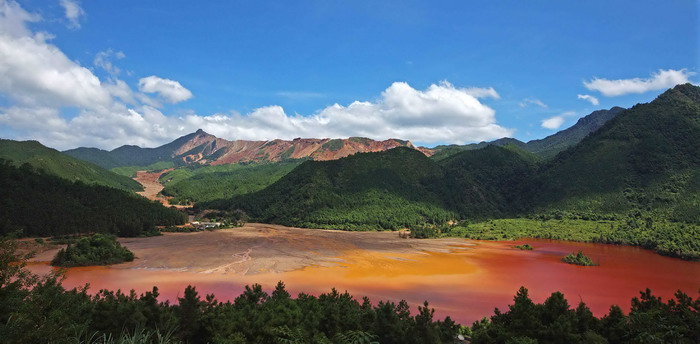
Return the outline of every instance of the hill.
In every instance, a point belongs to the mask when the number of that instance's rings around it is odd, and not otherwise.
[[[7,160],[18,166],[25,163],[29,164],[38,169],[43,170],[50,174],[73,181],[80,181],[87,184],[95,184],[107,186],[125,190],[136,191],[142,189],[141,185],[126,176],[119,175],[94,164],[80,160],[62,153],[54,149],[46,147],[36,141],[17,141],[0,139],[0,159]]]
[[[601,129],[585,138],[580,144],[565,151],[543,166],[536,181],[538,191],[538,206],[549,208],[601,213],[623,213],[630,210],[651,211],[659,215],[680,221],[700,223],[700,121],[700,88],[689,84],[675,86],[647,104],[639,104],[623,112],[605,124]]]
[[[172,196],[171,204],[176,203],[186,204],[224,199],[261,190],[279,179],[301,164],[303,160],[290,160],[282,162],[268,163],[233,164],[210,166],[188,166],[167,172],[161,176],[160,181],[165,187],[162,193],[167,196]]]
[[[142,197],[129,192],[98,185],[89,185],[79,181],[73,182],[38,170],[27,164],[17,167],[4,160],[0,160],[0,236],[20,230],[22,236],[51,236],[93,232],[112,233],[121,236],[135,236],[154,229],[154,225],[172,225],[185,223],[186,216],[177,210],[163,207],[160,203],[149,201]]]
[[[375,229],[397,229],[430,223],[443,224],[456,218],[456,214],[446,209],[432,184],[444,176],[439,166],[419,151],[404,147],[400,147],[383,152],[360,153],[337,160],[325,161],[306,161],[276,182],[263,190],[224,201],[205,203],[203,207],[210,206],[227,209],[242,209],[258,221],[317,228],[354,229],[364,230]]]
[[[178,166],[189,165],[216,165],[246,162],[276,162],[293,159],[332,160],[351,155],[360,152],[382,151],[397,147],[408,147],[422,150],[430,155],[430,150],[415,147],[411,142],[397,139],[390,139],[382,141],[377,141],[366,138],[356,137],[345,139],[295,139],[291,141],[282,140],[260,141],[250,141],[242,140],[230,141],[213,136],[200,129],[194,133],[181,137],[170,143],[156,148],[141,148],[137,146],[124,146],[108,151],[92,148],[78,148],[66,151],[65,153],[79,159],[91,162],[108,169],[127,166],[147,166],[158,163],[171,162]]]
[[[544,159],[549,159],[567,148],[575,145],[588,135],[596,131],[600,128],[607,122],[624,110],[622,107],[614,107],[608,110],[599,110],[579,119],[573,126],[541,139],[524,142],[511,138],[503,138],[492,141],[463,145],[446,145],[438,146],[432,149],[434,153],[431,157],[436,160],[440,160],[457,153],[466,150],[475,150],[483,148],[487,146],[504,146],[509,145],[519,147],[536,155]]]
[[[537,157],[515,145],[501,146],[487,146],[481,149],[464,151],[444,159],[439,162],[444,171],[444,178],[440,181],[442,189],[441,195],[446,204],[452,209],[456,211],[465,219],[477,219],[512,216],[527,211],[532,204],[531,195],[527,190],[530,181],[535,174],[537,166]]]

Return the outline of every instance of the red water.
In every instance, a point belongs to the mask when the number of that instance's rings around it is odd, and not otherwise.
[[[245,276],[226,274],[210,274],[156,270],[145,270],[101,267],[73,268],[68,270],[64,286],[74,287],[89,283],[93,292],[103,288],[142,291],[150,290],[153,285],[158,285],[162,298],[174,301],[189,284],[195,285],[201,294],[214,293],[219,300],[232,300],[241,292],[246,284],[259,283],[270,290],[278,280],[284,281],[292,293],[304,292],[315,294],[329,291],[333,286],[341,291],[346,290],[356,297],[369,296],[373,301],[406,299],[414,308],[427,299],[440,317],[448,315],[464,324],[492,315],[494,307],[506,308],[520,286],[527,286],[534,301],[541,302],[554,291],[562,291],[574,307],[582,299],[598,317],[604,315],[613,303],[628,310],[631,298],[647,287],[657,295],[669,299],[678,288],[696,298],[700,290],[700,262],[692,262],[661,256],[651,251],[632,247],[544,240],[524,240],[512,242],[465,241],[465,245],[455,246],[451,253],[426,252],[418,254],[396,254],[363,250],[349,251],[340,257],[344,262],[332,267],[309,267],[296,271]],[[560,258],[579,249],[601,265],[593,267],[583,267],[561,263]],[[534,246],[534,251],[514,250],[513,245],[526,242]],[[31,269],[37,272],[46,272],[51,268],[46,265],[32,265]]]

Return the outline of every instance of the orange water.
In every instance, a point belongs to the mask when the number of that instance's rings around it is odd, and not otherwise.
[[[317,294],[329,291],[332,287],[349,292],[357,297],[368,296],[375,302],[382,300],[406,300],[415,307],[427,299],[440,317],[448,315],[459,322],[467,324],[493,313],[494,307],[505,308],[519,287],[526,286],[534,300],[540,302],[554,291],[562,291],[573,306],[583,299],[597,316],[605,314],[612,303],[628,309],[631,298],[645,288],[650,288],[656,294],[668,299],[678,288],[696,298],[700,289],[700,262],[690,262],[658,255],[650,251],[632,247],[543,240],[524,240],[513,242],[464,241],[464,245],[454,246],[450,253],[428,252],[409,254],[395,254],[364,250],[347,251],[341,256],[342,262],[332,267],[311,267],[284,273],[272,273],[244,276],[229,274],[209,274],[158,270],[128,269],[112,267],[69,268],[64,285],[69,288],[89,283],[93,292],[102,289],[148,291],[154,285],[158,286],[163,299],[174,301],[189,284],[195,285],[201,294],[214,293],[219,300],[232,300],[241,292],[246,284],[259,283],[269,290],[281,279],[292,293],[302,292]],[[601,266],[583,267],[565,264],[560,261],[562,256],[581,249]],[[520,251],[511,246],[527,242],[534,246],[535,251]],[[44,264],[35,264],[30,267],[36,272],[46,272],[51,268]]]

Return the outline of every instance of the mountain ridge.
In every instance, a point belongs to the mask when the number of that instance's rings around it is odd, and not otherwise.
[[[200,129],[195,132],[181,137],[167,144],[153,148],[143,148],[131,145],[124,145],[111,151],[82,147],[65,151],[64,153],[79,159],[85,160],[107,168],[126,166],[146,166],[161,161],[172,161],[179,165],[203,164],[214,165],[265,161],[276,162],[290,159],[333,160],[357,153],[382,151],[401,146],[418,150],[429,156],[433,152],[423,147],[417,147],[409,141],[397,139],[390,139],[379,141],[361,137],[352,137],[345,139],[332,139],[298,138],[291,140],[278,139],[265,141],[237,140],[231,141],[216,137]]]

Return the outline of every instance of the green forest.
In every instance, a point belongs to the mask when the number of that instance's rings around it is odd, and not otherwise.
[[[121,236],[137,236],[150,231],[157,225],[173,225],[186,223],[186,215],[178,210],[164,207],[160,203],[151,201],[132,193],[104,186],[90,185],[78,181],[74,182],[37,170],[28,164],[17,167],[6,161],[0,160],[0,234],[18,233],[22,236],[54,236],[70,234],[109,233]]]
[[[357,297],[335,290],[316,296],[302,293],[292,298],[281,281],[269,294],[259,285],[249,286],[231,302],[219,302],[214,295],[202,295],[193,287],[187,287],[176,302],[160,301],[157,287],[142,294],[109,290],[91,291],[88,287],[66,290],[60,284],[60,272],[38,277],[26,270],[23,260],[16,253],[16,241],[0,237],[0,336],[4,343],[37,343],[50,341],[56,343],[329,343],[334,344],[357,343],[455,343],[458,334],[471,339],[472,343],[694,343],[700,342],[700,300],[678,291],[674,298],[665,302],[647,290],[631,301],[631,309],[627,315],[615,304],[604,317],[596,318],[582,301],[573,309],[562,293],[555,292],[541,304],[533,302],[525,288],[519,290],[507,310],[494,309],[494,315],[471,324],[459,325],[449,318],[437,319],[428,301],[414,309],[405,302],[380,301]]]

